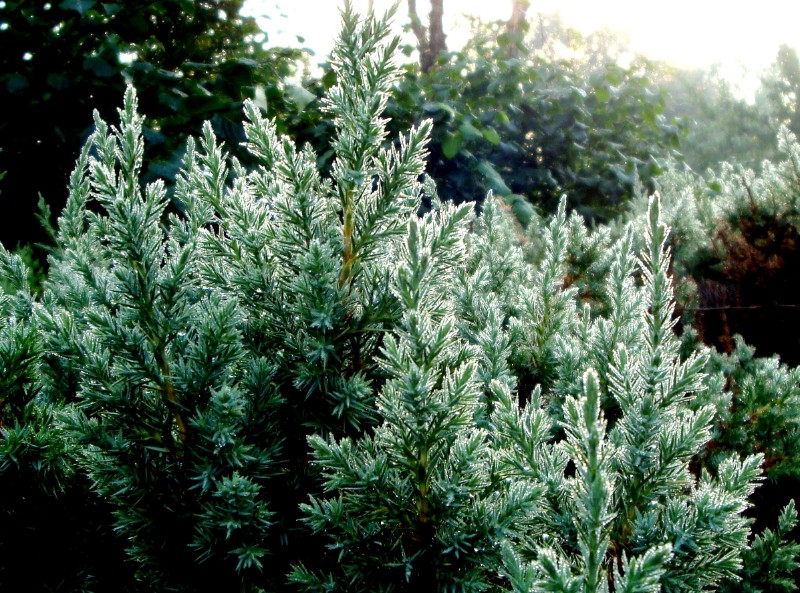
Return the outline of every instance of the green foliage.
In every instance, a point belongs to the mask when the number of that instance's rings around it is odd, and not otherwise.
[[[751,498],[758,531],[751,548],[744,556],[743,581],[726,585],[728,591],[795,590],[800,548],[797,538],[793,493],[797,491],[800,460],[800,381],[797,367],[791,369],[779,363],[777,358],[754,358],[754,349],[746,346],[740,336],[736,336],[736,349],[729,355],[715,353],[710,360],[708,381],[712,390],[726,395],[717,402],[718,412],[715,429],[704,453],[697,461],[713,470],[721,459],[733,452],[756,451],[764,455],[764,469],[768,480]],[[775,516],[782,507],[782,511],[775,531]]]
[[[800,267],[798,236],[800,231],[798,177],[800,170],[800,149],[793,134],[783,127],[778,136],[778,149],[782,156],[779,162],[765,162],[760,174],[737,165],[726,164],[705,178],[686,172],[676,172],[664,177],[661,184],[668,220],[674,224],[675,270],[681,284],[686,285],[685,293],[694,297],[685,301],[685,323],[695,323],[702,340],[727,352],[733,351],[735,334],[741,334],[748,344],[755,346],[760,357],[778,353],[786,364],[794,366],[800,362],[797,337],[800,319],[796,311],[797,302],[794,278]],[[778,325],[785,329],[777,334],[771,329]]]
[[[13,255],[2,249],[0,253],[0,269],[3,279],[0,297],[0,312],[4,320],[2,328],[1,351],[3,374],[0,380],[0,391],[3,395],[0,399],[0,426],[13,425],[23,421],[26,408],[36,393],[35,382],[35,363],[40,346],[35,326],[30,321],[33,304],[28,275],[28,269],[19,255]]]
[[[388,19],[358,18],[347,4],[342,31],[331,62],[336,78],[322,107],[334,134],[327,176],[311,146],[298,147],[250,101],[245,102],[246,148],[259,165],[250,171],[224,148],[208,123],[199,141],[190,139],[174,189],[180,212],[170,212],[164,182],[145,182],[143,122],[133,88],[127,90],[117,126],[110,127],[96,112],[94,132],[77,160],[41,296],[32,294],[23,260],[0,248],[2,274],[0,479],[6,496],[17,474],[28,476],[22,486],[43,487],[45,503],[68,492],[87,493],[86,504],[69,506],[87,520],[80,539],[123,546],[136,573],[132,580],[93,582],[92,563],[83,563],[62,590],[86,590],[254,591],[291,589],[305,591],[713,591],[751,571],[770,584],[768,552],[777,558],[776,586],[784,586],[797,550],[780,543],[791,526],[790,508],[775,531],[763,532],[748,551],[751,521],[743,514],[760,475],[761,455],[738,450],[703,469],[694,464],[714,431],[716,395],[704,378],[705,352],[681,358],[669,272],[668,234],[656,197],[649,202],[639,238],[633,224],[614,242],[606,231],[595,240],[562,199],[553,218],[534,222],[543,234],[526,255],[517,224],[506,205],[490,195],[478,217],[466,205],[443,204],[423,176],[431,122],[425,121],[389,145],[385,109],[401,73]],[[22,539],[23,522],[0,532],[5,549]],[[11,512],[30,512],[22,496],[9,496]],[[431,197],[432,210],[418,217],[423,193]],[[34,590],[38,573],[20,571]],[[588,282],[565,276],[587,269]],[[609,244],[609,256],[595,265],[592,261]]]
[[[793,542],[786,545],[785,541],[790,532],[797,527],[797,512],[793,500],[779,514],[777,530],[768,529],[754,539],[749,550],[744,553],[744,568],[742,582],[728,585],[722,590],[729,591],[763,592],[768,591],[797,591],[797,585],[791,574],[800,567],[797,559],[800,554],[800,544]]]
[[[234,300],[203,290],[199,280],[197,227],[192,221],[160,226],[167,203],[162,182],[140,187],[143,145],[135,95],[128,90],[119,128],[110,129],[97,115],[92,146],[97,156],[90,156],[88,143],[73,175],[70,199],[59,224],[58,251],[53,257],[39,318],[45,329],[47,355],[43,389],[54,399],[74,398],[65,424],[83,446],[82,463],[97,493],[115,506],[116,528],[128,541],[128,554],[139,563],[141,577],[171,587],[203,582],[204,572],[194,568],[195,558],[219,558],[232,562],[240,573],[259,565],[265,552],[258,542],[269,523],[270,513],[258,495],[263,480],[272,470],[278,442],[270,434],[269,415],[279,396],[260,383],[270,376],[269,365],[244,351],[241,344],[241,315]],[[91,200],[102,209],[96,214],[86,209]]]
[[[685,164],[698,173],[718,168],[722,162],[733,162],[748,168],[758,169],[764,159],[774,159],[776,155],[774,139],[778,127],[762,100],[753,101],[742,98],[729,81],[717,70],[683,70],[669,66],[663,65],[656,68],[655,82],[666,94],[665,113],[684,122],[685,132],[680,141],[680,153]]]
[[[666,219],[675,224],[671,240],[676,254],[672,268],[677,283],[687,352],[694,350],[698,340],[717,347],[707,368],[710,399],[705,400],[718,408],[712,438],[696,462],[714,473],[721,459],[733,453],[757,452],[764,455],[764,469],[768,480],[751,496],[758,540],[795,550],[798,533],[785,531],[775,536],[775,518],[797,490],[800,446],[799,436],[800,417],[797,369],[797,302],[794,278],[797,272],[797,196],[798,146],[792,134],[784,127],[779,134],[778,147],[784,159],[774,163],[765,160],[761,173],[725,163],[717,173],[709,172],[705,178],[686,171],[671,171],[660,180]],[[764,580],[790,578],[795,566],[780,560],[773,570],[761,555],[746,555],[742,590],[767,590]],[[637,217],[642,225],[645,204],[641,203]]]
[[[31,291],[30,270],[21,256],[0,248],[0,290],[0,481],[0,587],[14,591],[22,582],[31,591],[81,591],[95,583],[95,579],[106,580],[115,573],[124,579],[127,572],[114,556],[120,554],[120,546],[115,544],[109,523],[108,509],[89,490],[88,480],[76,470],[80,452],[73,438],[59,422],[60,408],[41,399],[41,360],[44,350],[41,329],[34,311],[37,306]]]
[[[142,3],[84,0],[38,3],[11,0],[0,6],[0,64],[0,99],[3,105],[0,171],[8,171],[2,182],[4,195],[16,200],[9,223],[5,226],[1,238],[6,245],[47,240],[35,223],[34,212],[40,194],[56,213],[60,211],[74,156],[91,132],[90,117],[96,107],[105,118],[111,117],[127,84],[136,84],[142,104],[151,118],[143,131],[148,140],[145,173],[148,182],[163,177],[170,183],[179,169],[186,136],[195,133],[203,121],[210,118],[218,135],[236,147],[243,139],[240,120],[243,99],[253,97],[258,86],[271,113],[290,113],[293,102],[283,94],[282,79],[291,72],[297,53],[279,49],[264,51],[255,39],[259,32],[254,20],[238,17],[243,0],[216,0],[209,2],[170,0]],[[49,173],[43,176],[36,163],[48,163]]]
[[[608,219],[619,211],[619,206],[632,196],[636,177],[648,184],[661,172],[666,159],[677,146],[678,128],[664,117],[664,98],[651,86],[649,65],[641,61],[625,69],[610,61],[588,64],[578,59],[556,59],[534,49],[534,42],[527,42],[503,32],[501,24],[482,25],[464,49],[447,55],[428,73],[410,72],[400,86],[397,101],[389,104],[389,114],[402,129],[420,118],[420,110],[435,121],[428,170],[442,193],[457,201],[481,201],[487,189],[504,197],[524,224],[532,217],[531,207],[554,213],[561,193],[569,193],[574,207],[587,216]],[[574,45],[590,42],[574,38]]]
[[[377,408],[383,421],[372,436],[334,442],[315,437],[311,441],[315,461],[322,469],[326,491],[339,494],[304,506],[309,526],[330,538],[329,550],[339,555],[326,574],[314,574],[301,566],[294,571],[293,579],[310,591],[330,586],[353,591],[404,590],[433,585],[436,590],[481,591],[491,583],[501,564],[499,540],[516,532],[531,510],[535,490],[525,483],[500,489],[486,432],[476,427],[475,416],[480,401],[474,352],[456,335],[451,303],[441,298],[460,259],[459,246],[468,209],[449,209],[418,224],[412,220],[398,271],[396,289],[405,311],[395,336],[385,338],[381,360],[390,377],[378,398]]]
[[[761,85],[757,98],[765,104],[765,109],[769,114],[774,127],[785,125],[795,134],[800,133],[800,105],[798,105],[798,91],[800,91],[800,60],[795,49],[785,44],[780,46],[775,61],[762,78]]]
[[[765,455],[765,470],[770,479],[779,481],[783,478],[800,478],[800,379],[798,368],[788,368],[778,362],[777,358],[754,358],[754,348],[747,347],[739,336],[735,351],[729,355],[717,354],[713,357],[709,371],[720,373],[724,379],[726,389],[731,392],[731,399],[718,418],[718,428],[714,440],[709,444],[710,464],[716,466],[716,460],[730,451],[759,451]]]
[[[681,138],[680,152],[684,162],[700,174],[708,169],[717,170],[724,161],[759,171],[763,160],[775,161],[780,158],[780,151],[775,150],[774,136],[783,125],[795,134],[800,133],[800,113],[797,100],[800,89],[800,62],[795,49],[782,44],[773,64],[762,73],[759,86],[752,97],[745,97],[745,89],[738,88],[716,68],[708,70],[684,70],[664,64],[657,64],[653,71],[654,82],[666,95],[666,114],[684,122],[686,134]]]

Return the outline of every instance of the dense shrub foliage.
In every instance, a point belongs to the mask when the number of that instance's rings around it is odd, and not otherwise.
[[[480,26],[464,49],[442,55],[436,67],[425,73],[413,71],[402,81],[396,101],[389,104],[389,115],[402,126],[408,126],[423,115],[434,120],[428,172],[436,180],[442,194],[456,200],[481,201],[488,189],[505,198],[522,222],[529,222],[531,206],[549,214],[555,212],[561,193],[567,193],[574,208],[588,217],[607,220],[620,212],[622,205],[633,196],[637,179],[648,185],[660,174],[670,156],[677,156],[679,126],[664,115],[665,98],[651,81],[650,65],[642,58],[626,68],[609,61],[599,64],[578,58],[556,58],[536,49],[536,41],[507,33],[503,22]]]
[[[204,120],[210,120],[218,136],[235,148],[243,140],[240,123],[243,99],[254,96],[254,87],[259,87],[272,112],[290,115],[296,108],[290,96],[284,92],[283,78],[292,72],[299,52],[277,48],[265,50],[255,41],[260,32],[253,19],[238,16],[244,0],[109,2],[93,0],[66,0],[57,2],[6,1],[0,7],[0,102],[4,107],[0,120],[0,173],[5,172],[0,191],[15,201],[0,237],[6,246],[13,247],[18,242],[40,242],[47,238],[35,218],[37,201],[41,198],[57,214],[64,207],[64,192],[77,152],[91,133],[91,113],[96,108],[107,118],[113,115],[127,84],[134,83],[149,118],[143,130],[148,140],[144,173],[148,182],[163,177],[170,186],[181,162],[186,136],[196,133]],[[39,163],[48,163],[48,174],[42,176]]]
[[[789,448],[797,429],[797,376],[774,363],[758,364],[752,376],[770,377],[752,386],[734,370],[726,387],[704,347],[686,348],[677,337],[668,234],[658,197],[650,199],[642,219],[618,232],[590,232],[562,198],[554,216],[535,220],[528,245],[504,201],[489,195],[479,216],[467,205],[441,201],[423,174],[432,125],[428,120],[390,140],[384,115],[391,90],[401,75],[387,19],[359,18],[348,9],[331,63],[337,78],[322,107],[333,133],[329,174],[321,175],[316,152],[281,135],[253,102],[245,102],[246,149],[259,165],[249,170],[227,153],[207,123],[199,140],[190,140],[173,192],[180,207],[172,212],[163,182],[144,183],[143,120],[130,87],[115,127],[96,115],[94,132],[77,160],[41,296],[33,293],[23,259],[1,249],[0,379],[0,588],[44,591],[583,591],[676,592],[791,589],[798,548],[786,541],[797,520],[793,504],[785,506],[776,525],[754,534],[749,501],[778,447]],[[768,383],[779,380],[783,404],[758,434],[731,431],[752,401],[768,398]],[[72,534],[63,564],[40,565],[41,549],[32,535]],[[776,449],[755,445],[768,432]],[[430,211],[419,217],[422,196],[431,201]]]
[[[800,148],[794,135],[784,126],[778,136],[779,161],[764,163],[759,173],[735,164],[723,164],[718,172],[703,177],[687,172],[673,172],[660,181],[668,216],[675,229],[676,273],[694,298],[686,303],[686,323],[694,323],[704,341],[726,352],[734,350],[734,335],[741,334],[763,357],[778,353],[783,361],[793,366],[800,364],[800,310],[794,282],[800,267]],[[773,331],[780,325],[782,332]]]

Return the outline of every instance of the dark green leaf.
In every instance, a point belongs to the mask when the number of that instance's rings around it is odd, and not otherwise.
[[[102,6],[104,10],[107,15],[112,16],[118,13],[122,8],[121,4],[115,3],[103,3]]]
[[[77,12],[81,15],[83,15],[88,11],[93,8],[96,3],[96,0],[64,0],[59,5],[62,9],[67,10],[72,10]]]
[[[298,111],[302,111],[312,102],[318,97],[300,85],[292,84],[287,86],[286,93],[295,106]]]
[[[447,132],[442,143],[442,151],[446,158],[451,159],[455,157],[460,151],[463,141],[462,135],[458,132],[455,133]]]
[[[103,78],[111,77],[119,71],[100,57],[92,56],[86,58],[83,63],[84,70],[90,70],[94,75]]]
[[[441,102],[425,102],[422,106],[423,111],[433,114],[437,113],[442,112],[451,120],[455,119],[457,113],[448,104]]]
[[[598,86],[593,89],[593,93],[595,98],[599,101],[604,103],[610,100],[611,96],[611,92],[607,87],[603,86]]]
[[[487,126],[482,129],[483,137],[493,145],[499,145],[501,139],[499,135],[495,129]]]
[[[463,136],[467,139],[476,139],[482,137],[481,131],[471,124],[466,121],[459,126],[459,130]]]
[[[489,161],[483,160],[478,164],[477,171],[483,176],[485,181],[489,188],[499,195],[505,196],[512,193],[511,189],[506,184],[501,175]]]

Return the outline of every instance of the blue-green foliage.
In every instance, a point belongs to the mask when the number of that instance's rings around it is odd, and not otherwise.
[[[741,591],[749,593],[758,593],[770,591],[796,591],[797,587],[791,573],[800,568],[800,564],[797,559],[800,554],[800,543],[788,541],[791,533],[797,526],[797,512],[793,500],[780,512],[776,529],[768,529],[754,538],[749,549],[743,554],[744,566],[741,582],[726,585],[723,591]]]
[[[258,494],[273,468],[279,443],[266,420],[280,398],[267,384],[272,372],[270,365],[242,347],[243,316],[235,299],[201,285],[198,226],[193,219],[164,215],[168,204],[160,182],[141,189],[138,182],[142,153],[141,124],[133,91],[128,90],[119,128],[110,129],[98,117],[90,148],[84,150],[73,177],[71,196],[60,224],[57,255],[53,255],[40,314],[46,345],[44,391],[71,404],[66,424],[83,448],[81,461],[100,496],[113,502],[117,530],[129,540],[128,553],[138,562],[143,578],[172,587],[190,574],[193,558],[226,557],[241,571],[260,566],[264,551],[258,543],[271,519],[265,501]]]
[[[537,436],[544,452],[531,449],[532,434],[516,437],[529,459],[527,467],[514,460],[518,478],[527,475],[547,483],[548,531],[526,553],[535,563],[528,576],[548,591],[602,590],[610,580],[632,590],[662,588],[669,591],[698,590],[734,576],[741,565],[735,550],[746,544],[748,521],[738,516],[758,474],[759,457],[727,459],[721,482],[706,475],[697,480],[688,465],[710,436],[714,408],[690,405],[702,388],[703,355],[680,361],[677,338],[672,333],[672,298],[667,273],[666,230],[660,222],[656,201],[651,203],[643,250],[637,264],[629,229],[615,245],[606,285],[607,315],[594,317],[574,305],[560,308],[564,318],[549,348],[551,368],[555,369],[553,381],[536,385],[525,413],[542,401],[558,423],[527,420],[526,425],[551,429],[551,436]],[[566,233],[566,221],[554,219],[541,270],[564,264],[565,249],[554,249],[560,233]],[[541,283],[522,289],[518,293],[564,293],[565,289]],[[537,370],[543,365],[535,350],[528,350],[532,367]],[[630,578],[613,572],[625,563],[633,573]],[[521,578],[526,573],[518,566],[509,572]],[[507,428],[498,434],[516,434]],[[546,305],[533,310],[547,312]]]
[[[336,130],[330,177],[320,175],[314,151],[282,137],[251,102],[245,107],[247,146],[261,165],[250,173],[226,154],[207,125],[199,142],[190,141],[175,192],[179,208],[169,206],[162,183],[140,185],[143,148],[135,91],[128,90],[117,128],[96,118],[96,130],[77,162],[42,297],[32,296],[21,260],[2,251],[3,287],[0,477],[13,465],[37,468],[57,492],[62,476],[80,475],[113,511],[114,522],[144,590],[463,591],[712,591],[741,577],[743,555],[754,567],[776,549],[780,587],[797,551],[779,544],[791,525],[790,508],[776,532],[767,532],[748,549],[747,499],[759,479],[761,456],[734,453],[717,459],[712,472],[690,466],[711,437],[718,399],[704,379],[705,353],[681,358],[675,324],[667,239],[658,199],[650,200],[640,249],[632,226],[613,245],[608,234],[595,241],[562,201],[556,216],[541,225],[540,252],[527,259],[510,214],[490,195],[480,216],[433,198],[433,211],[419,218],[425,148],[431,125],[427,121],[388,147],[382,110],[399,72],[387,17],[360,19],[348,9],[332,63],[339,77],[324,106]],[[586,291],[564,280],[576,255],[596,253],[606,243],[612,248],[591,281],[601,306],[586,304]]]

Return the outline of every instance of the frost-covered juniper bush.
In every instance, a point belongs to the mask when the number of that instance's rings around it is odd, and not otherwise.
[[[436,199],[434,187],[422,183],[429,121],[396,140],[387,138],[381,113],[400,71],[387,19],[360,18],[347,8],[332,63],[339,80],[324,105],[337,130],[331,176],[320,177],[313,152],[279,136],[251,102],[245,107],[247,146],[262,165],[250,173],[225,154],[208,124],[199,143],[190,139],[171,210],[163,184],[140,185],[143,143],[135,92],[128,89],[116,128],[96,118],[96,130],[78,159],[42,294],[33,296],[22,261],[3,249],[0,342],[0,475],[3,490],[15,488],[10,476],[29,475],[55,497],[82,475],[118,533],[136,573],[125,589],[149,591],[436,591],[693,592],[734,586],[749,548],[750,521],[742,514],[760,475],[760,456],[720,459],[713,476],[689,465],[709,438],[716,408],[706,402],[703,353],[681,360],[673,320],[667,237],[656,198],[650,201],[641,252],[635,252],[632,226],[613,246],[604,283],[605,313],[593,314],[564,282],[569,224],[564,201],[544,231],[539,265],[527,264],[507,211],[490,196],[481,215]],[[87,569],[74,590],[106,588]],[[433,197],[433,211],[417,217],[422,192]],[[13,567],[3,566],[0,582],[12,586]],[[794,524],[793,507],[781,518],[784,533]],[[774,574],[791,569],[791,553]]]

